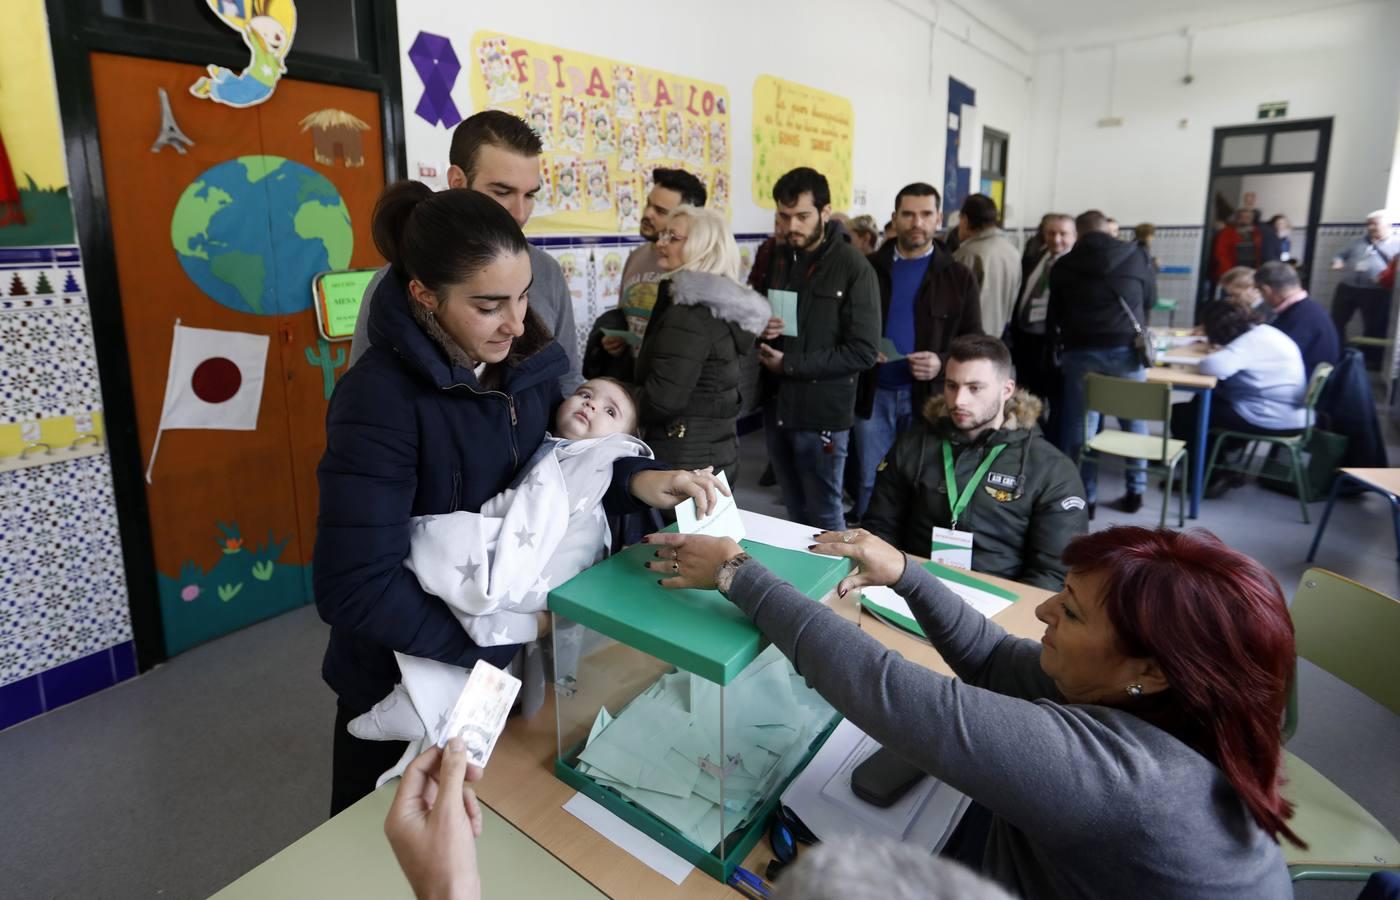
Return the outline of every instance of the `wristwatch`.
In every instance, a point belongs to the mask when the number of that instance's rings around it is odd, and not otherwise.
[[[716,571],[715,579],[717,588],[727,599],[734,575],[740,567],[752,558],[748,553],[740,553],[721,564]]]

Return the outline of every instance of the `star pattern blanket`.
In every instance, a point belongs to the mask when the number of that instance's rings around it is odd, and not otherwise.
[[[413,519],[410,554],[403,565],[415,574],[424,590],[445,601],[478,646],[525,645],[513,668],[522,679],[521,703],[526,716],[535,713],[543,701],[545,674],[539,643],[537,614],[546,610],[548,591],[604,557],[611,539],[601,500],[611,483],[613,462],[622,457],[652,457],[650,449],[634,436],[618,434],[595,439],[563,440],[547,436],[515,484],[483,505],[479,513],[459,512]],[[366,740],[409,740],[409,746],[397,766],[380,778],[380,785],[397,774],[434,739],[466,682],[468,671],[458,666],[396,653],[403,682],[371,711],[350,722],[349,733]],[[556,635],[556,643],[573,647],[575,640]]]

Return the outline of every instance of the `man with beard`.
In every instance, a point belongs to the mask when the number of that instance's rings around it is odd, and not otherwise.
[[[956,336],[982,333],[978,283],[973,273],[933,238],[940,225],[940,199],[937,190],[927,183],[913,183],[900,190],[895,199],[895,239],[881,246],[870,258],[880,286],[883,335],[903,357],[891,361],[881,354],[876,367],[862,375],[857,398],[854,437],[861,478],[852,515],[859,520],[863,516],[875,482],[877,468],[900,433],[907,429],[930,395],[937,392],[944,356]]]
[[[948,352],[943,390],[925,403],[919,423],[902,435],[880,468],[863,528],[914,556],[938,556],[939,531],[961,532],[971,545],[971,569],[1052,590],[1062,589],[1066,570],[1060,555],[1071,538],[1087,531],[1087,515],[1082,484],[1075,465],[1036,431],[1041,401],[1015,385],[1008,350],[999,340],[983,334],[954,339]]]
[[[765,433],[770,457],[791,521],[831,530],[844,530],[842,482],[859,375],[875,365],[880,337],[879,287],[874,271],[857,249],[839,235],[840,224],[831,221],[830,190],[826,177],[811,168],[801,167],[784,174],[772,188],[777,210],[775,244],[767,285],[771,301],[796,297],[796,323],[771,318],[759,348],[759,359],[765,369]]]

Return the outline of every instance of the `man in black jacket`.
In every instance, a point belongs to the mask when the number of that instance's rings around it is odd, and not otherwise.
[[[1076,218],[1077,242],[1054,266],[1049,279],[1050,295],[1047,313],[1047,332],[1059,348],[1064,387],[1061,401],[1059,449],[1072,459],[1076,459],[1086,430],[1094,434],[1100,425],[1097,413],[1085,413],[1084,377],[1091,372],[1143,381],[1147,377],[1133,344],[1138,327],[1146,327],[1147,313],[1156,302],[1155,277],[1144,255],[1134,243],[1121,241],[1110,235],[1108,218],[1099,210],[1090,210]],[[1113,505],[1121,511],[1136,512],[1141,506],[1146,483],[1145,462],[1130,463],[1126,473],[1127,493]],[[1096,467],[1085,466],[1082,475],[1091,512],[1096,502]],[[1120,419],[1122,430],[1147,434],[1146,423]]]
[[[765,431],[770,457],[791,521],[831,530],[845,529],[841,487],[859,375],[875,365],[880,334],[879,291],[875,273],[860,252],[844,239],[839,224],[830,221],[830,190],[825,176],[805,166],[786,173],[773,187],[777,211],[777,239],[767,283],[770,298],[796,296],[796,323],[786,323],[776,316],[769,320],[758,355],[766,371]]]

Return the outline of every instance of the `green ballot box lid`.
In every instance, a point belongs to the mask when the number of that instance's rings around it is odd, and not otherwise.
[[[717,684],[727,685],[758,655],[763,646],[761,633],[741,611],[716,590],[671,590],[657,584],[660,576],[643,565],[654,558],[655,546],[639,543],[589,568],[549,593],[549,607],[553,612]],[[850,571],[850,563],[844,559],[810,554],[751,541],[741,541],[743,548],[756,560],[815,600],[819,600]]]

